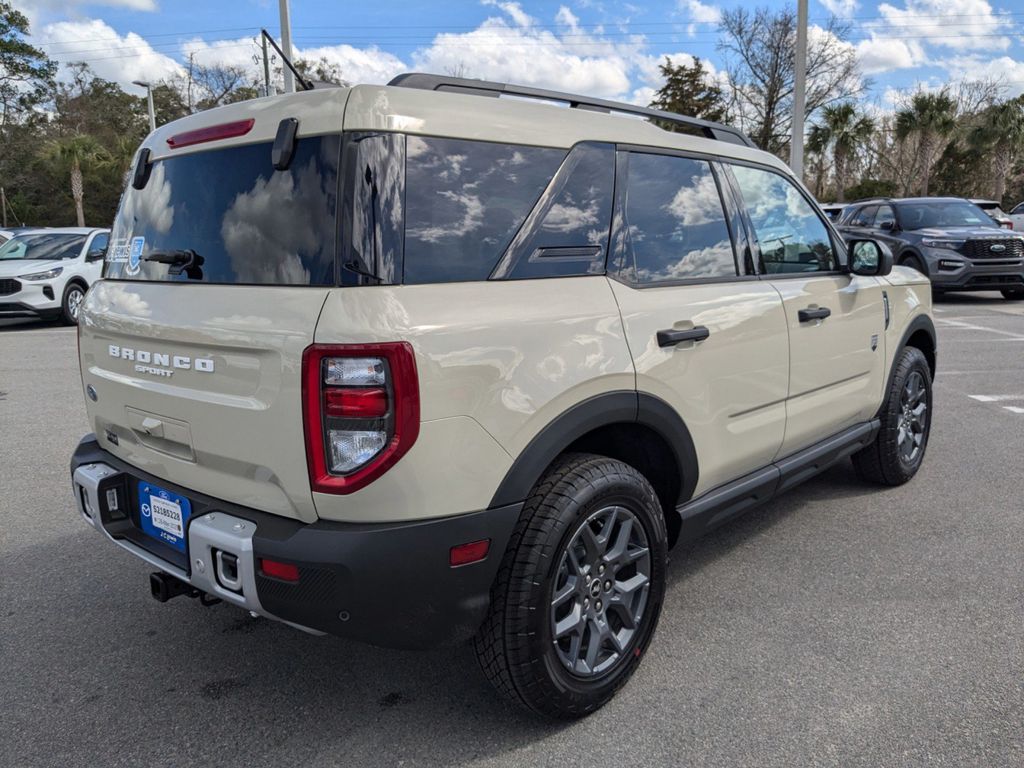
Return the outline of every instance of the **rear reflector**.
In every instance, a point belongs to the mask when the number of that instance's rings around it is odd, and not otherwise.
[[[289,582],[299,582],[299,570],[297,566],[293,564],[287,563],[261,558],[259,561],[260,570],[263,575]]]
[[[388,396],[385,388],[341,388],[325,390],[325,409],[328,416],[342,418],[377,418],[385,416],[388,410]]]
[[[231,122],[189,131],[172,136],[167,139],[167,144],[173,149],[221,139],[241,136],[247,134],[252,128],[255,122],[253,118]]]
[[[455,567],[481,561],[486,558],[489,550],[490,540],[486,539],[455,546],[450,549],[450,566]]]

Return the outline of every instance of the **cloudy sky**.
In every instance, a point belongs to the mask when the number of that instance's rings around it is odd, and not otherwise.
[[[723,7],[783,6],[779,0],[722,0],[615,0],[400,2],[341,3],[336,0],[291,0],[293,35],[299,54],[311,58],[325,57],[341,66],[347,79],[357,82],[384,82],[401,71],[463,71],[469,76],[510,81],[645,103],[658,83],[657,64],[666,54],[683,60],[689,54],[707,59],[713,68],[722,68],[716,24]],[[278,35],[277,1],[271,0],[14,0],[14,5],[29,15],[35,43],[59,62],[88,61],[96,73],[134,90],[131,80],[159,79],[174,72],[191,53],[204,62],[218,61],[252,67],[256,71],[254,38],[261,26]],[[873,84],[871,97],[883,106],[893,89],[922,84],[933,87],[965,76],[1002,78],[1010,95],[1024,93],[1024,0],[810,0],[810,25],[822,25],[831,12],[846,19],[852,28],[848,38]]]

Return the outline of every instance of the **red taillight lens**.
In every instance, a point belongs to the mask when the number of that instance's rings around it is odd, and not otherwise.
[[[167,143],[171,149],[175,149],[200,143],[245,135],[251,130],[254,124],[254,119],[235,121],[185,132],[169,137]]]
[[[481,561],[486,558],[489,551],[490,539],[485,539],[455,546],[450,549],[450,566],[455,567]]]
[[[259,559],[260,572],[266,576],[290,582],[298,582],[300,578],[299,569],[295,564],[281,562],[264,558]]]
[[[351,387],[343,388],[339,387],[326,389],[324,393],[325,411],[328,416],[340,418],[381,418],[386,416],[388,411],[388,396],[385,388],[359,388]]]
[[[411,448],[418,435],[420,414],[418,380],[413,349],[406,341],[382,344],[312,345],[303,354],[303,403],[307,458],[312,490],[323,493],[348,494],[367,485],[389,469]]]

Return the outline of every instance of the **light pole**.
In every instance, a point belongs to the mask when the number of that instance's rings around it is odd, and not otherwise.
[[[805,90],[806,83],[808,4],[807,0],[797,0],[798,9],[797,20],[795,60],[795,74],[792,123],[790,167],[798,179],[803,180],[805,103],[806,105]]]
[[[146,88],[148,104],[148,111],[150,126],[150,132],[155,131],[156,125],[154,105],[152,91],[152,86],[149,82],[141,81],[132,81],[135,85]]]
[[[281,45],[284,57],[288,62],[292,62],[293,58],[290,15],[289,0],[279,0],[279,7],[281,31]],[[283,70],[284,86],[285,93],[295,93],[295,81],[293,73],[289,67],[285,66]]]

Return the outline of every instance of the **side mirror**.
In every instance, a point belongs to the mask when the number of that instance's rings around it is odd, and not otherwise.
[[[105,258],[106,252],[106,248],[102,249],[94,249],[89,251],[86,256],[86,261],[89,262],[101,261]]]
[[[895,222],[891,220],[887,220],[880,223],[879,228],[885,231],[891,231],[895,229]]]
[[[885,276],[891,273],[893,266],[893,256],[891,251],[885,244],[872,240],[865,240],[852,240],[848,247],[848,267],[851,274],[865,276]]]

